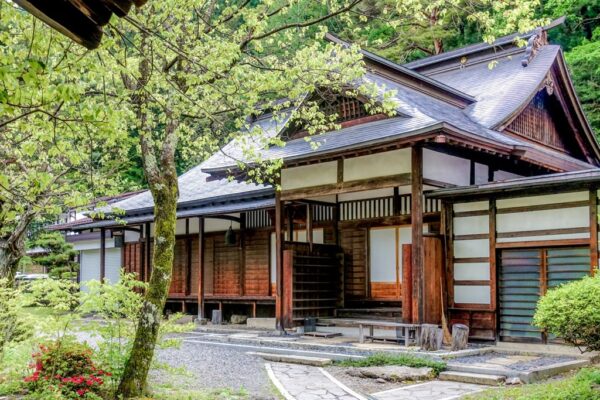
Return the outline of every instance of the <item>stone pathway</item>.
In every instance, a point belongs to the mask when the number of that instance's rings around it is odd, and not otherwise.
[[[412,385],[373,394],[371,396],[378,400],[444,400],[457,399],[464,395],[471,394],[487,389],[487,386],[447,381],[433,381],[429,382]]]
[[[366,398],[354,392],[348,388],[338,385],[327,372],[320,368],[295,364],[275,363],[266,365],[270,375],[272,374],[275,378],[274,383],[282,393],[287,400],[366,400]]]
[[[434,381],[401,387],[365,396],[353,391],[321,368],[295,364],[274,363],[265,365],[273,382],[286,400],[365,400],[369,399],[386,400],[445,400],[456,399],[464,395],[478,392],[487,388],[487,386],[446,381]]]

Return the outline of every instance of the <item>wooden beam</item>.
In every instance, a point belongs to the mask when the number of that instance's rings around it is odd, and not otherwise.
[[[564,246],[572,246],[589,245],[589,239],[574,239],[552,240],[527,241],[515,242],[504,242],[496,244],[496,248],[523,248],[542,247],[557,246],[555,247]]]
[[[423,236],[423,156],[422,147],[418,146],[414,146],[411,150],[411,191],[412,195],[411,202],[412,254],[413,295],[417,302],[417,309],[413,310],[414,322],[419,323],[423,322],[424,312],[423,296],[424,290],[424,259]]]
[[[275,223],[276,261],[276,326],[278,330],[283,331],[284,327],[282,318],[283,316],[283,261],[282,257],[283,255],[282,251],[283,243],[283,232],[282,228],[283,222],[282,208],[281,193],[277,190],[275,200]]]
[[[590,271],[593,275],[598,267],[598,205],[597,188],[595,187],[591,187],[589,195],[589,199],[590,237]]]
[[[204,244],[204,221],[205,223],[203,216],[198,218],[199,223],[199,227],[198,238],[199,241],[198,246],[198,258],[199,262],[198,281],[198,288],[197,292],[198,300],[198,318],[201,319],[205,318],[204,307],[204,266],[204,255],[205,251]]]
[[[315,197],[333,194],[339,194],[357,191],[378,189],[406,185],[410,184],[410,173],[409,173],[352,181],[348,181],[340,183],[288,190],[281,193],[281,199],[285,201],[294,200],[310,197]]]
[[[100,228],[101,235],[100,236],[100,282],[104,282],[106,270],[106,241],[105,228]]]
[[[307,204],[306,207],[306,228],[307,242],[309,243],[309,247],[312,252],[313,242],[313,207],[311,204]]]

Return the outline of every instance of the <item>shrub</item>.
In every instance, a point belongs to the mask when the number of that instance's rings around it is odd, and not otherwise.
[[[363,359],[344,360],[336,362],[336,365],[347,367],[367,367],[393,365],[398,365],[417,368],[424,367],[428,367],[432,369],[435,376],[446,369],[446,364],[440,361],[436,361],[407,354],[397,355],[390,355],[382,353],[378,353]]]
[[[6,280],[0,280],[0,362],[2,360],[6,346],[10,344],[21,342],[29,338],[32,330],[31,325],[23,315],[23,307],[18,290],[9,286]]]
[[[562,285],[549,291],[539,300],[534,318],[534,324],[552,334],[563,339],[568,343],[579,347],[582,352],[600,350],[600,272],[593,277],[588,277]]]
[[[24,379],[32,393],[55,393],[67,399],[92,398],[99,396],[103,390],[104,378],[110,374],[96,367],[91,358],[92,350],[87,346],[76,342],[60,341],[55,341],[45,345],[39,345],[40,352],[32,354],[33,362],[30,367],[33,368],[33,373]]]

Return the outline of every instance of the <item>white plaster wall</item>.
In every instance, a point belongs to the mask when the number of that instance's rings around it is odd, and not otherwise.
[[[491,294],[490,286],[486,285],[478,286],[472,286],[454,285],[454,297],[456,303],[481,304],[490,304]]]
[[[522,176],[517,174],[505,171],[499,170],[498,171],[494,171],[494,181],[501,181],[511,179],[521,178]]]
[[[561,209],[532,211],[524,212],[501,214],[497,214],[497,232],[504,232],[542,230],[581,227],[585,227],[589,226],[589,207],[580,207]]]
[[[410,155],[411,149],[403,149],[347,159],[344,160],[344,181],[350,181],[408,173],[411,171],[411,157]]]
[[[506,199],[498,199],[496,203],[498,209],[515,207],[550,204],[555,204],[579,201],[587,201],[589,197],[588,191],[582,192],[575,192],[552,194],[536,196],[518,197]]]
[[[488,171],[489,167],[486,165],[478,163],[475,163],[475,184],[480,184],[487,183],[488,181]]]
[[[477,211],[478,210],[488,210],[489,208],[489,202],[487,200],[483,201],[470,202],[462,203],[458,203],[454,204],[453,208],[455,212]]]
[[[453,227],[455,235],[480,234],[489,234],[489,215],[480,215],[482,216],[455,217]]]
[[[396,254],[396,228],[391,228],[371,229],[369,232],[369,259],[370,278],[372,282],[396,282],[396,276],[397,263]]]
[[[423,149],[423,174],[424,178],[431,179],[447,183],[458,185],[469,185],[470,181],[470,160],[446,154],[428,149]]]
[[[85,283],[90,280],[100,280],[100,249],[91,249],[89,250],[84,250],[80,252],[80,279],[82,286],[82,290],[87,290]],[[105,257],[105,279],[111,283],[118,282],[122,265],[120,248],[111,248],[106,250]]]
[[[474,263],[454,263],[454,280],[490,280],[490,270],[489,263],[485,262],[478,262]]]
[[[332,162],[289,168],[282,169],[281,174],[281,183],[282,191],[337,183],[337,161],[332,161]]]
[[[85,250],[100,249],[100,238],[95,240],[79,241],[72,243],[75,251],[76,250],[78,251]],[[114,247],[114,239],[110,238],[106,238],[105,245],[107,249]]]
[[[489,257],[489,243],[488,239],[477,239],[475,240],[462,240],[454,241],[454,257],[459,258],[486,257]]]
[[[125,242],[129,243],[130,242],[138,242],[139,240],[139,233],[133,231],[125,230],[124,238]]]

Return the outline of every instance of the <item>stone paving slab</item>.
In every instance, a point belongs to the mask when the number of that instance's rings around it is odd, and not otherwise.
[[[412,385],[373,394],[370,396],[378,400],[444,400],[457,399],[465,395],[475,393],[489,388],[489,386],[480,385],[446,381],[432,381],[430,382]]]
[[[270,365],[275,377],[285,389],[293,399],[300,400],[365,400],[363,398],[355,396],[343,389],[331,380],[318,368],[310,366],[281,363],[272,363]]]

